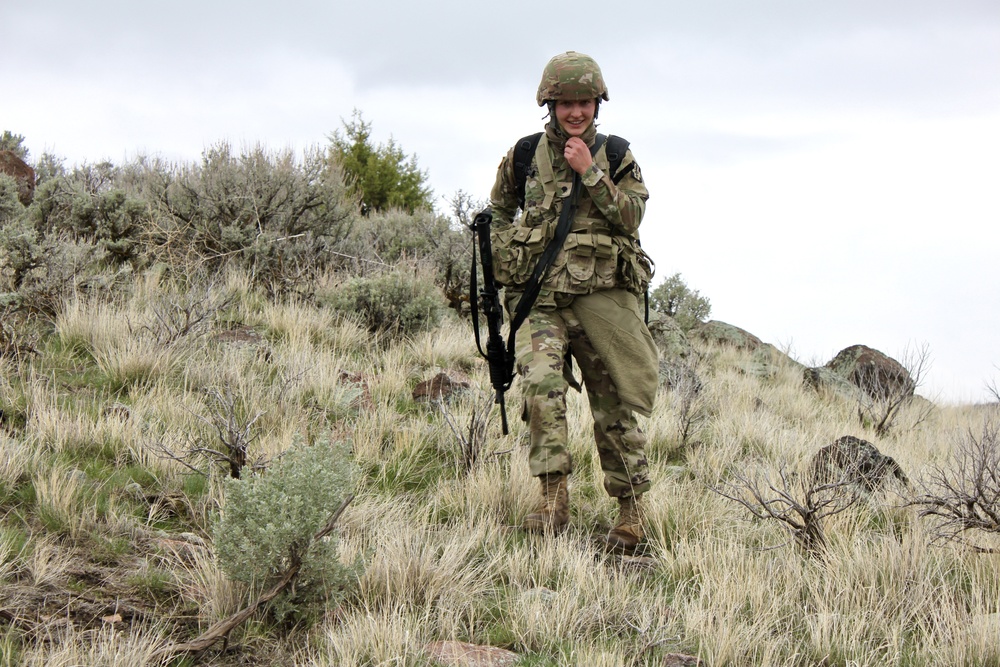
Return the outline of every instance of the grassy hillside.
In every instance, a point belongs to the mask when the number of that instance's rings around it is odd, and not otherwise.
[[[530,537],[515,528],[534,503],[537,482],[528,477],[524,425],[512,418],[512,434],[501,438],[495,411],[485,436],[469,438],[469,423],[479,424],[492,395],[467,322],[447,318],[438,329],[408,337],[374,336],[364,327],[312,302],[266,295],[242,272],[230,272],[199,303],[208,303],[202,320],[181,333],[167,314],[189,296],[180,281],[152,270],[135,276],[131,289],[73,299],[59,312],[53,329],[0,359],[0,582],[0,665],[429,665],[422,648],[433,640],[455,639],[511,649],[524,665],[660,665],[671,652],[697,655],[708,665],[1000,665],[1000,559],[950,542],[933,543],[934,525],[905,504],[905,488],[867,496],[822,523],[829,544],[822,558],[804,553],[779,521],[759,520],[716,490],[737,491],[759,473],[795,494],[815,451],[844,434],[865,438],[894,458],[918,485],[990,417],[997,417],[996,407],[937,408],[926,420],[903,411],[888,436],[878,437],[858,425],[855,404],[803,388],[800,368],[778,365],[767,375],[748,374],[747,352],[702,346],[697,371],[705,386],[692,407],[662,388],[655,416],[643,422],[650,438],[649,544],[642,558],[606,556],[592,539],[612,523],[616,506],[602,491],[585,398],[572,394],[570,438],[577,469],[571,480],[572,528],[557,538]],[[247,469],[267,469],[289,448],[330,441],[347,443],[358,471],[353,499],[338,523],[338,558],[357,572],[310,623],[278,619],[267,606],[209,650],[164,661],[152,657],[167,644],[186,641],[251,603],[270,582],[238,583],[224,576],[213,548],[213,521],[225,509],[228,468],[210,460],[227,436],[247,445]],[[466,373],[474,388],[452,404],[421,404],[411,398],[414,386],[443,369]],[[480,454],[470,470],[465,463],[470,445]],[[695,425],[682,445],[681,430],[693,415]],[[518,406],[516,385],[507,405]]]

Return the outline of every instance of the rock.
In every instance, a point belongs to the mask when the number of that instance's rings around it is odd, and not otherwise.
[[[355,372],[341,371],[339,377],[339,381],[344,384],[349,385],[358,391],[358,395],[350,402],[350,407],[361,410],[369,410],[375,407],[369,384],[361,372]]]
[[[22,205],[27,206],[33,201],[36,183],[36,176],[34,170],[15,153],[10,150],[0,150],[0,173],[6,174],[12,177],[18,184],[18,197]]]
[[[841,483],[849,483],[869,492],[883,490],[892,477],[906,485],[909,485],[909,480],[901,468],[892,457],[884,455],[872,444],[856,437],[848,435],[840,438],[833,443],[822,448],[814,456],[810,464],[810,477],[813,485]]]
[[[669,360],[691,360],[693,364],[697,357],[697,354],[684,332],[674,318],[655,311],[650,311],[650,316],[648,328],[657,347],[662,357]]]
[[[825,367],[860,389],[873,400],[889,400],[913,396],[916,385],[909,372],[902,364],[881,352],[863,345],[854,345],[839,352]]]
[[[764,346],[763,342],[756,336],[738,327],[722,322],[713,320],[701,324],[692,330],[692,335],[706,342],[718,345],[729,345],[741,349],[752,351]]]
[[[512,667],[518,659],[518,654],[496,647],[482,646],[456,641],[439,641],[427,644],[424,648],[425,655],[432,661],[444,667]]]
[[[441,400],[449,401],[470,390],[472,385],[468,377],[458,371],[441,371],[431,379],[420,382],[414,389],[412,395],[413,399],[418,402],[427,402]]]
[[[820,393],[826,392],[840,396],[853,403],[863,403],[866,399],[865,394],[857,387],[826,366],[807,368],[803,369],[803,383]]]
[[[125,404],[117,402],[107,406],[102,409],[102,416],[106,418],[115,418],[125,422],[131,418],[131,409]]]
[[[741,367],[745,374],[763,378],[773,378],[781,368],[789,366],[804,368],[802,365],[772,345],[765,343],[752,352],[750,359]]]

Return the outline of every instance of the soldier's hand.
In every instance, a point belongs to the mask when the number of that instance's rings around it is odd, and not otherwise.
[[[579,137],[572,137],[567,140],[564,151],[564,157],[574,171],[582,175],[588,170],[593,162],[588,146]]]

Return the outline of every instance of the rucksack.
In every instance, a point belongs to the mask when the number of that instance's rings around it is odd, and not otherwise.
[[[540,139],[543,133],[539,132],[522,138],[514,145],[514,169],[519,207],[523,210],[525,203],[525,187],[528,170]],[[598,135],[598,142],[606,140],[606,155],[608,159],[612,181],[616,184],[633,169],[634,163],[620,173],[618,172],[630,143],[624,138],[612,134],[603,139],[603,135]]]

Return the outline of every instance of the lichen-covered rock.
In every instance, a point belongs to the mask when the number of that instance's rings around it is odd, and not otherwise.
[[[888,400],[913,396],[916,385],[908,370],[896,360],[875,349],[862,345],[853,345],[839,352],[825,367],[860,389],[873,400]]]
[[[865,402],[868,398],[860,389],[832,370],[824,366],[803,369],[803,383],[819,393],[827,393],[840,396],[853,403]]]
[[[721,345],[729,345],[741,349],[752,351],[761,347],[765,344],[756,336],[738,327],[721,321],[712,320],[695,327],[691,332],[693,336],[706,342]]]
[[[648,326],[649,330],[662,358],[670,360],[695,360],[697,354],[683,330],[673,317],[654,311],[650,311]]]
[[[814,485],[845,483],[854,485],[868,492],[883,490],[888,482],[894,478],[905,485],[909,485],[909,481],[905,473],[893,458],[883,454],[871,443],[848,434],[819,450],[813,458],[810,465],[810,478]]]

